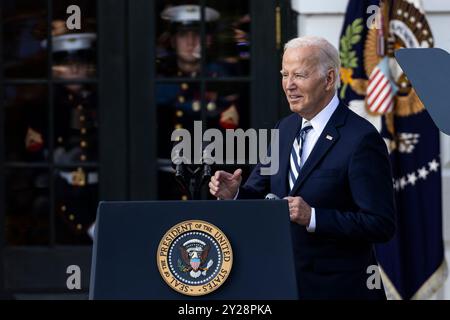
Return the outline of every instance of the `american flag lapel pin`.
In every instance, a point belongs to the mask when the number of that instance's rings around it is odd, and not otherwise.
[[[331,141],[333,140],[333,137],[329,135],[327,135],[326,138],[327,139]]]

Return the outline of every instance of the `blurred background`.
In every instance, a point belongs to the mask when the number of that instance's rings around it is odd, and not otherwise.
[[[298,35],[323,35],[337,47],[342,46],[341,35],[349,1],[345,0],[257,0],[201,0],[195,1],[161,0],[2,0],[0,6],[0,250],[2,260],[0,267],[0,290],[6,298],[25,299],[86,299],[88,295],[92,245],[91,233],[99,200],[188,200],[188,194],[178,187],[170,160],[170,134],[177,128],[192,129],[194,120],[201,120],[204,129],[271,128],[279,118],[290,113],[281,89],[279,73],[284,42]],[[450,20],[450,1],[423,0],[423,8],[434,37],[434,46],[450,50],[450,35],[447,31]],[[450,138],[440,135],[440,170],[442,185],[442,225],[446,254],[450,251]],[[79,265],[82,272],[82,290],[68,290],[66,286],[68,265]],[[81,15],[79,28],[70,29],[66,23],[75,11],[67,11],[72,4],[78,6]],[[431,298],[450,299],[450,283],[446,283],[430,294]],[[364,105],[350,102],[352,109],[364,115]],[[244,180],[252,167],[244,165]],[[201,199],[211,199],[203,189]],[[379,119],[370,118],[376,127]],[[221,166],[234,171],[235,166]]]

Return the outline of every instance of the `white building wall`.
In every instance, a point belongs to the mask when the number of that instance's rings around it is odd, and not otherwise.
[[[339,38],[342,27],[345,12],[348,0],[291,0],[293,9],[299,13],[298,20],[298,35],[313,35],[322,36],[326,38],[338,48]],[[450,53],[450,33],[448,29],[450,25],[450,0],[422,0],[424,7],[435,41],[435,47],[443,48]],[[450,137],[441,133],[442,180],[443,184],[443,219],[444,237],[447,261],[450,262]],[[450,276],[442,288],[434,298],[441,299],[450,299]]]

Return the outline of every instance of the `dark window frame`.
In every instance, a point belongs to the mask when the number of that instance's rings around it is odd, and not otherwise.
[[[72,246],[56,245],[55,240],[54,215],[54,201],[52,201],[49,213],[50,225],[50,242],[48,246],[8,246],[5,242],[5,168],[48,168],[51,178],[55,168],[71,167],[98,168],[100,177],[99,182],[99,199],[104,200],[127,200],[127,153],[123,152],[127,146],[127,87],[126,44],[127,2],[120,0],[97,0],[97,75],[95,79],[69,80],[52,79],[51,23],[48,23],[47,40],[49,44],[47,60],[48,66],[47,77],[43,79],[4,79],[3,68],[0,77],[0,123],[4,129],[3,85],[36,84],[47,85],[49,100],[49,150],[53,150],[53,97],[54,85],[72,83],[96,84],[98,93],[99,133],[99,158],[97,163],[76,163],[66,166],[54,164],[51,159],[44,163],[6,163],[4,156],[4,143],[0,144],[0,218],[0,253],[2,260],[0,267],[0,291],[11,293],[64,293],[87,294],[89,279],[92,247],[88,246]],[[74,264],[79,265],[82,272],[82,291],[72,292],[64,287],[68,276],[65,272],[67,267]],[[52,19],[52,0],[47,0],[48,22]],[[50,179],[50,198],[54,199],[53,179]],[[5,131],[0,129],[0,141],[5,141]],[[0,66],[3,66],[2,59],[3,55],[0,50]],[[4,33],[0,25],[0,41]],[[112,136],[115,143],[109,143]],[[0,3],[0,15],[3,7]]]
[[[0,165],[1,163],[0,172],[0,262],[0,296],[4,290],[5,286],[4,281],[4,259],[5,233],[5,175],[5,171],[3,166],[4,162],[5,147],[3,142],[5,141],[4,133],[4,129],[0,129]],[[0,128],[2,128],[4,128],[4,112],[3,103],[4,99],[3,92],[3,45],[0,45],[0,66],[1,68],[0,77]],[[0,44],[3,44],[3,23],[0,23]],[[3,17],[3,7],[0,2],[0,17]]]

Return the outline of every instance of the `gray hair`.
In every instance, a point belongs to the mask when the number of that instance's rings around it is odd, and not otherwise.
[[[294,38],[286,43],[284,47],[284,51],[291,48],[316,47],[320,49],[319,59],[320,67],[320,72],[324,78],[327,72],[330,68],[334,70],[336,74],[335,89],[336,91],[340,85],[340,74],[339,70],[341,64],[338,50],[328,41],[324,38],[315,36],[304,36],[302,37]]]

